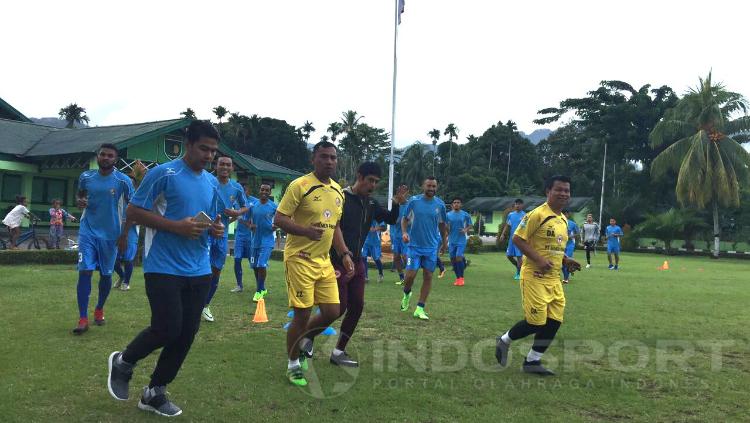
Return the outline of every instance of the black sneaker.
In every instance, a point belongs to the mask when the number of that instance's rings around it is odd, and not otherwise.
[[[501,336],[496,338],[496,345],[495,356],[498,362],[501,366],[505,367],[507,364],[509,349],[509,344],[503,341]]]
[[[108,360],[108,379],[107,384],[109,393],[111,394],[113,398],[124,401],[129,399],[129,382],[132,376],[133,365],[123,362],[118,363],[122,353],[116,350],[115,352],[111,353]]]
[[[525,373],[536,374],[540,376],[553,376],[556,374],[550,370],[546,368],[541,364],[541,360],[531,361],[527,361],[525,358],[522,368]]]
[[[308,342],[301,342],[300,345],[300,357],[304,356],[306,358],[310,358],[310,360],[313,356],[313,341],[311,340]]]
[[[145,387],[144,392],[138,404],[138,408],[145,411],[150,411],[162,416],[171,417],[180,415],[183,411],[166,397],[166,386],[157,386],[152,388]]]
[[[349,357],[345,351],[340,354],[336,355],[332,353],[330,359],[330,363],[338,366],[349,367],[358,367],[359,363]]]

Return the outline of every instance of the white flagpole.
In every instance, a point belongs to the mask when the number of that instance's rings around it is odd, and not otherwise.
[[[602,180],[602,185],[600,201],[600,210],[598,224],[601,230],[604,200],[605,182],[606,163],[607,149],[607,143],[605,143],[603,163]]]
[[[388,195],[386,200],[388,203],[388,210],[392,210],[392,201],[389,200],[394,194],[394,170],[395,128],[396,104],[397,69],[397,48],[398,32],[400,8],[399,7],[400,0],[394,0],[395,5],[394,20],[394,34],[393,57],[393,70],[392,93],[392,117],[390,155],[389,174],[388,187]]]

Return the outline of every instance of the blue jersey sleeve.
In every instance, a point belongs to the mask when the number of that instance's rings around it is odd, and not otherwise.
[[[472,226],[473,224],[471,217],[467,212],[463,212],[465,213],[465,217],[464,222],[465,222],[465,226]]]
[[[147,172],[138,189],[132,197],[130,203],[141,208],[148,210],[152,210],[156,199],[161,195],[165,188],[167,181],[167,179],[162,168],[156,167]]]
[[[239,183],[235,183],[237,188],[237,194],[236,198],[240,208],[245,207],[250,207],[251,205],[248,200],[242,187]]]

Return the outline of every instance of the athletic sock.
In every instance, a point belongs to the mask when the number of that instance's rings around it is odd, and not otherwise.
[[[526,361],[528,362],[532,362],[541,360],[543,353],[535,351],[531,348],[528,354],[527,353]]]
[[[77,287],[77,295],[79,311],[79,318],[87,318],[87,313],[89,298],[91,291],[91,286],[92,274],[87,272],[79,272],[79,275]]]
[[[111,275],[101,275],[100,277],[99,284],[98,301],[96,305],[96,309],[103,309],[104,305],[109,294],[112,286],[112,280]]]
[[[289,359],[288,362],[288,369],[291,369],[296,367],[300,367],[300,364],[299,359],[295,359],[293,360]]]
[[[235,258],[234,263],[234,271],[236,279],[237,285],[238,287],[243,288],[243,284],[242,280],[243,276],[242,262],[242,258]]]
[[[425,307],[425,303],[421,302],[419,302],[418,301],[417,306],[423,308]]]
[[[265,280],[262,278],[258,278],[256,281],[256,291],[259,292],[265,290]]]
[[[569,278],[569,271],[567,266],[562,266],[563,278],[564,280],[568,280]]]
[[[525,320],[521,320],[514,325],[507,333],[511,340],[517,340],[533,334],[537,333],[545,326],[541,325],[531,325]]]
[[[211,285],[205,304],[205,307],[208,307],[214,295],[218,288],[220,275],[216,275],[218,276],[212,276]]]
[[[383,276],[383,265],[381,260],[379,259],[374,261],[379,274],[379,276]]]
[[[405,277],[403,272],[400,272],[399,275],[400,280],[403,281]]]
[[[509,331],[505,331],[507,332],[501,336],[501,340],[507,344],[509,344],[513,341],[512,340],[509,335]]]
[[[444,264],[443,263],[438,256],[437,263],[437,265],[441,272],[444,272],[445,270]]]
[[[113,270],[118,276],[119,277],[124,279],[124,273],[121,264],[120,260],[116,260],[115,263]]]
[[[457,263],[456,266],[458,269],[458,277],[463,278],[464,276],[465,266],[465,262],[463,261],[461,261]]]
[[[129,285],[132,275],[134,269],[134,265],[133,261],[126,261],[124,265],[124,271],[123,282],[125,285]]]
[[[365,274],[365,279],[369,279],[369,275],[368,266],[367,257],[363,257],[362,260],[364,264]]]
[[[334,348],[333,352],[331,353],[335,356],[339,356],[344,353],[344,350],[341,350],[337,348]]]
[[[453,269],[454,273],[456,276],[456,278],[460,278],[459,262],[453,262]]]
[[[411,291],[411,289],[405,288],[403,288],[403,291],[405,295],[408,295]]]

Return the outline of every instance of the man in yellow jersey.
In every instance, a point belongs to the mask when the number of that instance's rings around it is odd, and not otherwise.
[[[308,365],[301,356],[299,342],[309,330],[319,327],[326,327],[339,316],[339,301],[337,279],[329,254],[332,245],[341,258],[346,271],[353,275],[352,253],[346,248],[339,224],[343,209],[344,196],[339,185],[331,178],[336,171],[337,153],[335,145],[324,140],[314,146],[312,159],[314,171],[291,182],[278,206],[273,223],[288,234],[284,252],[284,260],[289,304],[294,310],[294,316],[287,333],[287,350],[288,356],[287,377],[292,384],[299,386],[308,385],[303,372]],[[321,312],[310,319],[312,307],[318,304]]]
[[[524,318],[497,339],[495,355],[499,363],[504,367],[507,363],[510,342],[535,333],[534,342],[522,366],[524,372],[547,376],[555,375],[541,364],[541,358],[555,336],[562,322],[565,305],[565,298],[560,279],[560,269],[564,264],[572,272],[580,269],[580,264],[564,255],[565,248],[568,238],[568,223],[562,212],[570,198],[570,177],[557,175],[549,178],[545,181],[546,202],[525,215],[515,232],[512,241],[520,249],[524,256],[521,272],[521,287]]]

